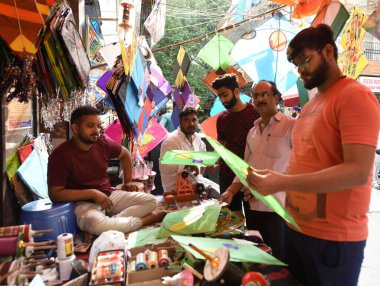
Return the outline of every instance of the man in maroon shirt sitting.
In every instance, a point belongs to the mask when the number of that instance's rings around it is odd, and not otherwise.
[[[220,114],[217,120],[217,131],[218,141],[231,151],[243,159],[247,136],[249,131],[254,125],[254,121],[260,117],[260,116],[251,103],[243,103],[240,97],[239,86],[237,78],[234,74],[225,74],[214,80],[211,87],[216,90],[217,94],[225,108],[227,109]],[[220,161],[219,168],[220,166],[219,177],[220,192],[222,195],[232,183],[235,177],[233,172],[224,161]],[[229,207],[232,211],[238,211],[242,209],[243,192],[240,192],[235,195]],[[244,205],[248,212],[249,208],[249,204],[245,202]]]
[[[79,228],[89,233],[98,235],[107,230],[117,230],[123,232],[131,232],[145,225],[162,220],[165,213],[161,212],[154,212],[157,204],[154,196],[141,192],[137,192],[137,187],[132,182],[132,161],[130,152],[124,147],[100,135],[101,125],[97,110],[89,106],[82,106],[73,111],[71,119],[72,138],[56,148],[49,158],[48,167],[48,177],[49,197],[54,202],[64,202],[71,201],[76,202],[75,211]],[[111,187],[109,178],[106,172],[109,160],[117,157],[120,161],[124,176],[124,183],[120,189],[115,190]]]

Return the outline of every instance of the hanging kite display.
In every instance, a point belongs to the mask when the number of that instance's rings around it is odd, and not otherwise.
[[[201,123],[201,128],[204,134],[205,134],[209,137],[213,138],[213,139],[217,140],[217,129],[216,127],[217,119],[219,116],[219,114],[213,116],[208,118]]]
[[[173,110],[171,118],[173,125],[175,129],[178,128],[179,124],[179,115],[180,111],[184,108],[188,100],[191,93],[191,89],[189,83],[185,80],[182,91],[177,87],[174,89],[173,98],[176,104],[173,106]]]
[[[366,22],[363,24],[363,28],[372,35],[379,40],[380,40],[380,5],[379,5],[377,10],[372,13],[368,18]]]
[[[242,39],[237,42],[231,53],[232,57],[239,65],[251,78],[255,83],[262,79],[273,80],[276,84],[282,94],[291,87],[297,81],[297,76],[292,70],[291,64],[287,61],[286,48],[289,42],[295,35],[298,31],[286,19],[281,13],[279,13],[262,25],[256,28],[256,38],[249,40]]]
[[[101,33],[100,26],[97,20],[91,20],[90,21],[88,17],[86,17],[86,24],[88,27],[88,44],[89,48],[88,48],[90,63],[94,66],[99,65],[105,63],[105,62],[100,52],[100,48],[104,45],[104,41]],[[95,29],[94,25],[96,25],[98,29]]]
[[[221,69],[221,68],[215,71],[216,70],[212,70],[203,78],[203,82],[211,89],[209,90],[213,91],[215,95],[216,93],[216,91],[210,86],[212,86],[212,82],[221,75],[228,73],[229,74],[234,74],[237,76],[238,82],[240,88],[246,84],[247,82],[243,75],[241,73],[231,66],[225,70]]]
[[[49,14],[50,8],[54,3],[56,1],[48,0],[43,0],[29,1],[21,0],[7,1],[1,0],[0,18],[1,36],[8,45],[13,51],[21,53],[24,52],[36,54],[38,48],[34,45],[40,30],[44,25],[44,21]]]
[[[134,157],[136,157],[136,149],[137,151],[138,150],[142,158],[143,158],[148,155],[149,152],[155,148],[158,144],[164,140],[168,133],[168,132],[165,127],[158,123],[156,119],[152,118],[153,119],[149,120],[148,125],[146,128],[141,141],[137,142],[137,149],[135,148],[134,151]]]
[[[157,65],[153,64],[149,67],[150,73],[150,84],[147,90],[147,95],[152,103],[152,110],[150,116],[151,119],[168,101],[168,96],[172,90],[170,84],[162,74],[160,69]]]
[[[307,0],[272,0],[270,1],[294,7],[293,8],[293,12],[292,17],[298,19],[299,19],[310,16],[315,14],[319,11],[321,6],[326,0],[312,0],[313,1]]]
[[[186,77],[190,64],[190,59],[184,48],[181,46],[178,53],[177,57],[174,63],[173,70],[173,75],[175,79],[175,85],[178,89],[182,89],[185,83]]]
[[[38,40],[41,44],[38,53],[38,61],[41,77],[44,81],[44,85],[49,93],[55,94],[58,89],[66,99],[69,99],[72,91],[85,88],[88,84],[90,69],[90,64],[89,59],[76,26],[74,18],[71,9],[62,2],[51,15],[51,17],[46,24],[48,28],[43,32]]]
[[[165,30],[166,10],[166,0],[156,0],[153,8],[151,13],[148,17],[144,23],[144,25],[148,32],[150,33],[152,41],[152,46],[158,42],[164,35]]]
[[[118,93],[118,95],[122,101],[124,105],[125,111],[133,128],[136,135],[139,134],[138,130],[138,126],[140,118],[140,115],[144,106],[147,88],[147,85],[145,77],[145,73],[143,65],[140,51],[138,50],[135,58],[134,65],[131,76],[131,79],[129,83],[125,82],[122,85]],[[142,128],[143,133],[144,128]]]
[[[334,39],[336,40],[344,26],[349,17],[349,13],[345,8],[343,4],[336,0],[321,6],[320,10],[316,16],[311,24],[312,27],[316,27],[317,25],[322,23],[326,24],[330,26],[334,32]]]
[[[226,110],[226,109],[222,103],[219,97],[216,97],[216,98],[210,111],[210,116],[213,116],[221,112]],[[240,93],[240,97],[241,99],[244,103],[248,103],[252,101],[251,97],[248,96],[242,93]]]
[[[368,62],[366,58],[360,48],[361,43],[364,37],[366,31],[363,27],[363,23],[365,22],[367,18],[358,8],[354,8],[354,9],[348,22],[345,29],[340,42],[343,49],[343,51],[338,57],[338,63],[343,73],[344,74],[354,79],[356,79],[364,68],[367,66]]]
[[[230,55],[229,55],[234,45],[233,43],[222,35],[217,33],[214,38],[209,41],[199,52],[197,56],[199,58],[205,63],[206,63],[210,66],[215,70],[221,69],[225,70],[231,65],[232,59]]]
[[[196,109],[197,109],[200,102],[200,99],[194,94],[190,94],[188,99],[185,105],[186,107],[190,107]]]

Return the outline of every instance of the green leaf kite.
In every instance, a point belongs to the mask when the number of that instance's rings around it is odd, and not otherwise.
[[[207,137],[207,139],[211,145],[214,149],[221,157],[239,179],[245,187],[247,187],[255,197],[261,200],[264,204],[272,209],[279,215],[296,228],[301,231],[300,227],[298,225],[294,219],[286,210],[280,202],[272,195],[264,196],[261,195],[254,190],[248,186],[247,179],[249,165],[243,160],[235,154],[227,149],[214,139]]]
[[[220,157],[218,153],[214,152],[195,151],[175,150],[168,150],[166,152],[161,160],[161,164],[181,165],[204,166],[213,166]]]

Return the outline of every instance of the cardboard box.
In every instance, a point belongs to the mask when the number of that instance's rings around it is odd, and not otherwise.
[[[127,283],[125,283],[129,286],[148,286],[146,285],[153,286],[159,286],[166,285],[161,283],[161,277],[169,276],[173,276],[178,273],[178,271],[172,270],[168,270],[164,268],[155,268],[157,269],[139,271],[137,272],[128,273],[127,276]]]
[[[127,281],[125,284],[133,286],[162,286],[161,277],[169,276],[173,276],[179,272],[176,270],[169,270],[163,267],[159,267],[161,268],[143,270],[134,272],[127,273],[126,277]],[[175,245],[171,242],[160,243],[162,244],[152,245],[146,245],[141,247],[134,248],[129,250],[132,256],[128,258],[128,262],[136,259],[136,255],[140,253],[147,251],[145,250],[158,251],[164,249],[168,251],[169,256],[172,258],[175,253]]]

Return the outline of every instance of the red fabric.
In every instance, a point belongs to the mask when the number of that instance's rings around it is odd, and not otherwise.
[[[106,172],[108,165],[108,161],[119,156],[121,152],[121,146],[111,140],[101,136],[99,139],[92,147],[89,151],[85,152],[78,149],[72,139],[63,143],[50,155],[48,165],[48,186],[64,186],[65,188],[80,189],[97,189],[109,195],[112,191],[108,176]]]
[[[244,158],[244,153],[246,141],[247,136],[249,131],[254,125],[254,121],[260,117],[253,105],[249,103],[242,111],[238,112],[231,112],[230,110],[226,110],[221,113],[217,120],[217,132],[219,141],[226,141],[225,147],[237,155],[241,158]],[[220,165],[220,173],[229,174],[227,175],[234,176],[234,174],[230,168],[222,161]]]

